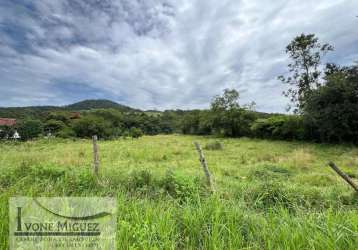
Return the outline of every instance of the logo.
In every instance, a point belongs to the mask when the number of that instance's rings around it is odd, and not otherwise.
[[[116,223],[116,200],[111,198],[87,197],[65,197],[43,198],[16,197],[9,200],[10,232],[10,249],[110,249],[115,249]]]

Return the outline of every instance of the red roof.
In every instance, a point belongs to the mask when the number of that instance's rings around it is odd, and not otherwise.
[[[70,115],[70,119],[76,119],[80,118],[80,112],[72,112]]]
[[[4,118],[0,118],[0,126],[12,126],[16,125],[16,119]]]

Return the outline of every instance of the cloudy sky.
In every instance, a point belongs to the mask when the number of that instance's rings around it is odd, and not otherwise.
[[[157,0],[0,0],[0,106],[50,105],[63,105],[84,99],[105,98],[138,108],[148,109],[189,108],[204,108],[208,106],[212,96],[219,94],[226,88],[237,88],[241,93],[242,103],[256,101],[258,111],[284,112],[288,100],[280,95],[286,87],[276,80],[277,75],[286,73],[287,58],[284,51],[285,47],[294,36],[303,33],[316,33],[321,41],[331,43],[336,49],[326,60],[342,64],[349,64],[358,58],[358,0]]]

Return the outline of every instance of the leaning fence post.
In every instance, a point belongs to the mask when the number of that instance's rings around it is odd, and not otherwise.
[[[98,176],[99,166],[99,162],[98,147],[97,142],[98,138],[97,135],[95,135],[92,137],[93,147],[94,163],[93,167],[93,171],[95,176]]]
[[[358,191],[358,186],[354,183],[352,179],[342,171],[332,162],[329,162],[328,165],[339,175],[353,188],[357,193]]]
[[[207,181],[207,183],[212,193],[213,192],[214,192],[213,180],[207,165],[207,163],[204,156],[203,152],[199,143],[195,142],[194,143],[199,155],[199,160],[203,168]]]

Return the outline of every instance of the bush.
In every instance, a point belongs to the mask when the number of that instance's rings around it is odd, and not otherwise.
[[[83,117],[75,122],[74,121],[73,127],[74,133],[75,131],[76,136],[84,138],[90,138],[94,135],[96,135],[101,138],[108,138],[112,136],[112,131],[113,129],[110,122],[109,122],[103,119],[105,118],[95,116],[93,115],[88,115],[84,117]]]
[[[131,172],[128,181],[128,186],[129,190],[135,191],[138,189],[144,189],[153,188],[154,184],[154,179],[152,173],[148,170],[137,170]]]
[[[251,127],[252,134],[257,137],[262,138],[274,139],[291,140],[301,140],[305,139],[305,130],[303,118],[299,116],[287,116],[281,115],[279,116],[273,116],[266,119],[259,119],[255,121]]]
[[[52,120],[49,120],[45,123],[44,128],[45,131],[52,134],[55,134],[66,127],[65,123],[59,120],[55,120],[51,119]]]
[[[249,179],[255,181],[266,181],[275,180],[286,179],[292,176],[292,172],[288,169],[278,166],[272,165],[267,165],[265,164],[263,165],[249,171]]]
[[[358,144],[358,66],[352,68],[343,70],[328,76],[327,83],[311,93],[307,101],[304,113],[305,120],[310,124],[310,126],[318,131],[319,140],[325,142],[352,142]]]
[[[223,150],[223,146],[222,145],[219,141],[214,141],[216,142],[210,142],[205,145],[204,149],[207,150]]]
[[[61,138],[71,138],[76,136],[76,135],[75,131],[71,128],[70,127],[66,127],[56,133],[57,136]]]
[[[250,203],[252,203],[255,208],[265,209],[263,210],[270,209],[276,207],[283,207],[288,209],[291,211],[304,204],[304,200],[297,194],[293,190],[279,182],[270,180],[265,180],[254,186],[252,190],[248,190],[250,191],[245,194],[245,200]]]
[[[0,126],[0,139],[7,139],[7,138],[12,136],[13,135],[15,131],[14,128],[13,128],[9,126]]]
[[[143,134],[143,133],[141,129],[134,127],[132,127],[129,131],[129,136],[133,138],[137,138],[136,139],[144,135]]]
[[[22,140],[27,140],[35,138],[39,136],[43,131],[43,127],[41,121],[37,120],[26,120],[19,124],[18,131],[20,135]]]
[[[178,174],[171,171],[167,171],[165,178],[161,180],[161,186],[165,191],[168,194],[174,198],[184,201],[195,200],[196,197],[200,194],[200,190],[203,186],[197,178],[193,179],[188,177],[188,176]]]

